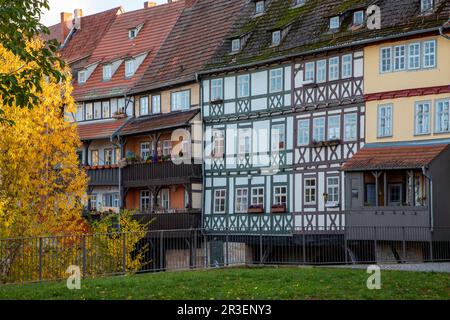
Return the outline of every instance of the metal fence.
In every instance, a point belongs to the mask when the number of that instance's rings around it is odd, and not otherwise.
[[[278,235],[265,232],[260,233],[238,234],[230,232],[215,234],[202,229],[196,229],[161,231],[150,231],[145,234],[117,233],[30,238],[0,239],[0,283],[15,283],[65,279],[69,275],[65,272],[69,266],[74,265],[79,267],[84,278],[120,274],[131,272],[155,272],[175,270],[200,269],[245,265],[313,265],[375,263],[398,263],[444,261],[450,261],[450,228],[439,229],[399,227],[385,228],[375,227],[350,227],[336,232],[300,229],[289,235]]]

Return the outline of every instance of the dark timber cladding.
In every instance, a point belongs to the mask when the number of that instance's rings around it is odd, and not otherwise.
[[[298,232],[333,233],[343,231],[345,225],[345,181],[341,166],[355,155],[365,143],[364,60],[364,44],[396,37],[407,37],[419,33],[438,33],[439,29],[448,19],[450,8],[448,1],[437,1],[433,12],[425,15],[420,14],[420,1],[356,0],[341,1],[333,0],[309,0],[295,7],[293,1],[274,0],[265,2],[264,13],[255,14],[255,1],[248,1],[222,44],[201,72],[203,100],[203,117],[205,125],[205,139],[214,143],[205,149],[205,177],[204,181],[205,199],[204,225],[208,232],[265,233],[288,234]],[[355,11],[365,11],[372,4],[379,6],[382,14],[382,29],[369,29],[365,23],[356,26],[353,19]],[[259,134],[251,136],[248,130],[261,128],[278,133],[280,151],[277,155],[261,146],[275,147],[273,138],[261,142]],[[264,167],[275,165],[281,170],[269,176],[263,174]],[[330,17],[338,17],[338,28],[330,29]],[[279,43],[273,44],[274,32],[279,32]],[[258,157],[266,159],[263,165],[254,163]],[[225,156],[218,155],[218,150],[225,151]]]

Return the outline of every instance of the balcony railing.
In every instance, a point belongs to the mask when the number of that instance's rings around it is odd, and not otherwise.
[[[398,206],[394,207],[368,207],[349,209],[346,212],[346,226],[371,227],[400,227],[404,226],[413,227],[430,227],[430,215],[428,207],[410,206]]]
[[[118,185],[119,181],[119,168],[109,168],[101,167],[103,168],[91,169],[87,169],[87,173],[89,180],[89,185],[92,186],[107,186]]]
[[[144,187],[152,185],[166,185],[187,183],[195,181],[201,181],[202,175],[202,166],[198,164],[183,164],[177,165],[170,161],[165,162],[132,164],[123,168],[123,183],[125,187]]]
[[[201,211],[193,211],[195,210],[187,211],[180,212],[152,213],[141,212],[135,215],[135,219],[143,223],[149,223],[148,230],[180,230],[200,228],[201,226]]]

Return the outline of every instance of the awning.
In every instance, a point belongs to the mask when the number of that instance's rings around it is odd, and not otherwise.
[[[82,141],[98,139],[109,139],[119,128],[125,124],[128,118],[122,118],[124,119],[112,120],[108,120],[104,122],[100,122],[94,121],[93,122],[89,121],[79,123],[77,128],[80,138]]]
[[[449,146],[448,144],[436,144],[432,145],[399,146],[379,147],[366,147],[360,150],[353,158],[349,160],[343,165],[342,170],[347,171],[385,170],[406,169],[415,169],[427,166]]]

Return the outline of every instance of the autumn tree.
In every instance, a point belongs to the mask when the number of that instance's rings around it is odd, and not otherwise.
[[[85,195],[87,180],[85,173],[79,166],[76,151],[81,144],[78,136],[76,127],[64,118],[64,107],[67,112],[74,112],[76,108],[71,94],[72,88],[69,70],[56,64],[55,69],[66,76],[62,79],[58,77],[47,77],[43,76],[39,79],[40,93],[35,87],[32,91],[38,98],[32,109],[18,107],[13,100],[11,105],[4,104],[0,98],[0,107],[3,111],[3,116],[14,122],[14,126],[0,125],[0,238],[9,237],[40,236],[83,232],[87,231],[82,215],[83,203]],[[7,74],[19,69],[25,72],[39,67],[38,62],[26,62],[6,48],[0,45],[0,74]],[[35,39],[27,43],[27,50],[32,51],[43,50],[44,43]],[[27,80],[18,78],[18,85]]]
[[[59,45],[56,40],[48,40],[43,47],[33,47],[27,46],[27,43],[40,35],[49,34],[48,28],[39,22],[44,9],[49,9],[49,5],[48,0],[28,0],[24,1],[10,0],[0,0],[0,43],[2,50],[7,51],[20,59],[22,63],[17,65],[15,69],[0,70],[0,95],[3,105],[0,105],[0,125],[7,123],[12,124],[13,120],[8,118],[5,114],[4,105],[13,106],[21,108],[31,108],[38,103],[40,94],[44,92],[41,86],[41,77],[48,76],[60,80],[64,80],[64,74],[62,70],[64,63],[55,53]]]

